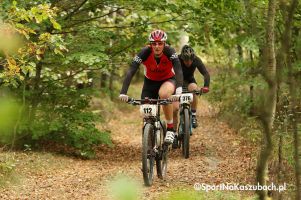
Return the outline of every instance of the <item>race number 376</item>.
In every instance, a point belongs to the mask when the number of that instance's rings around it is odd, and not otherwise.
[[[182,94],[180,100],[181,105],[183,103],[187,103],[192,102],[193,98],[193,94],[192,93],[188,93],[186,94]]]

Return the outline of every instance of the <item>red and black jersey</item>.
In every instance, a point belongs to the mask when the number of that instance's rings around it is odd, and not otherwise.
[[[163,54],[159,58],[155,56],[153,51],[151,47],[149,46],[144,47],[134,58],[130,68],[128,71],[122,87],[121,94],[126,94],[131,80],[138,68],[141,63],[144,67],[144,74],[147,79],[155,81],[160,81],[168,79],[174,76],[176,76],[177,83],[177,87],[182,86],[183,82],[183,76],[179,59],[175,51],[172,47],[166,45],[163,50]]]
[[[171,48],[165,48],[165,53],[163,50],[163,55],[158,59],[155,58],[154,53],[151,48],[147,48],[145,52],[143,53],[147,55],[141,55],[147,59],[143,60],[142,61],[143,66],[144,64],[145,70],[144,74],[149,80],[160,81],[165,80],[174,76],[175,74],[174,70],[173,69],[173,65],[171,59],[172,59],[170,55],[168,55],[168,50]],[[175,58],[176,54],[174,54]]]

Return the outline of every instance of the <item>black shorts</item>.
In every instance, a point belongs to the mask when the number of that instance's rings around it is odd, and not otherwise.
[[[194,77],[189,77],[191,78],[186,79],[188,78],[184,78],[183,85],[183,92],[188,92],[188,85],[192,83],[198,84],[197,83]]]
[[[144,81],[144,83],[141,96],[141,99],[145,99],[143,98],[147,97],[151,99],[158,99],[159,97],[159,90],[161,86],[164,82],[169,81],[175,86],[176,86],[176,81],[175,76],[168,79],[161,81],[155,81],[148,79],[145,76]]]
[[[187,86],[192,83],[198,84],[197,83],[194,77],[185,78],[184,76],[184,80],[183,85],[185,86]]]

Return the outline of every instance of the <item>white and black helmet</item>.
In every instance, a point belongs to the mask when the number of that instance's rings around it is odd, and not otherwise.
[[[195,56],[194,50],[188,45],[184,45],[182,48],[181,53],[181,58],[184,60],[193,60]]]

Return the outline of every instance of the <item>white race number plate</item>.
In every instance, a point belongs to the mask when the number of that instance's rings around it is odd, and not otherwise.
[[[157,114],[157,105],[147,104],[143,104],[145,105],[141,105],[140,108],[140,112],[142,115],[147,117],[152,116],[156,116]]]
[[[180,103],[182,104],[185,103],[189,103],[193,101],[193,94],[191,93],[184,93],[186,94],[182,94],[180,99]]]

